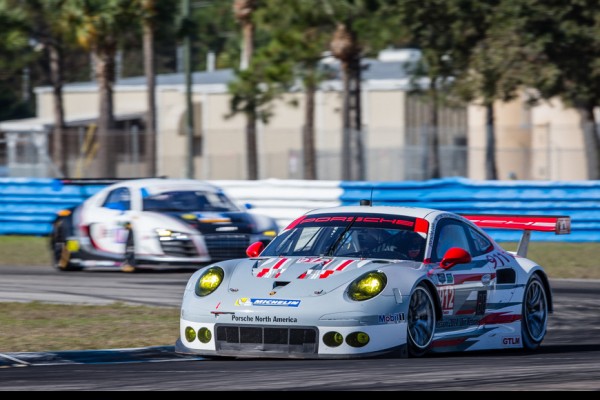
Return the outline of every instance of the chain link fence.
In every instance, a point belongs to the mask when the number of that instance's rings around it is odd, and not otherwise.
[[[89,127],[71,127],[66,131],[62,154],[66,167],[64,171],[59,169],[60,161],[53,158],[51,134],[47,132],[22,132],[14,133],[0,132],[0,177],[52,177],[91,178],[98,177],[98,141],[96,129]],[[244,131],[229,131],[207,136],[207,143],[197,136],[194,140],[194,149],[188,153],[186,137],[181,134],[166,135],[169,139],[159,137],[157,143],[157,174],[175,178],[186,177],[187,154],[193,153],[193,178],[209,180],[247,179]],[[583,150],[552,147],[524,148],[497,147],[498,179],[549,180],[566,180],[585,179],[582,175],[585,171],[585,155]],[[426,180],[427,150],[423,144],[382,144],[365,146],[366,180],[374,181]],[[296,132],[274,132],[259,138],[259,178],[304,179],[300,133]],[[145,130],[134,124],[128,127],[109,133],[107,141],[111,167],[116,178],[124,178],[149,176]],[[450,144],[446,142],[439,145],[439,160],[441,177],[461,176],[476,179],[485,179],[485,148]],[[328,138],[316,153],[317,180],[341,180],[341,155],[336,138]],[[369,132],[373,137],[378,132]]]

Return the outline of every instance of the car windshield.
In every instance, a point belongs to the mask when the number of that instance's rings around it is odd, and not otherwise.
[[[164,212],[168,211],[182,211],[186,212],[205,211],[225,212],[230,211],[241,211],[225,194],[196,190],[185,190],[180,191],[174,191],[164,192],[143,198],[143,211],[150,211]]]
[[[369,214],[348,216],[340,215],[327,215],[323,214],[296,220],[264,249],[260,256],[328,256],[408,260],[423,261],[425,242],[426,235],[414,231],[415,222],[416,218],[391,215],[377,215]]]

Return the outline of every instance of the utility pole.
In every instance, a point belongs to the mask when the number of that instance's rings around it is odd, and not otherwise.
[[[189,29],[190,5],[190,0],[182,0],[182,21],[184,24],[183,55],[183,59],[186,90],[186,139],[187,147],[186,178],[193,179],[195,174],[194,167],[194,118],[192,96],[192,82],[191,59],[191,33]]]

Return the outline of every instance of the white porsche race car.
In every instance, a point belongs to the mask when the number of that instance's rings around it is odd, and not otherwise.
[[[550,283],[542,267],[525,256],[531,230],[570,233],[570,217],[554,216],[474,215],[464,216],[433,209],[371,205],[315,209],[294,221],[266,246],[258,242],[248,248],[248,258],[217,262],[195,272],[185,288],[180,316],[180,336],[175,345],[177,352],[207,356],[295,358],[349,358],[393,354],[417,357],[432,352],[464,351],[517,348],[531,350],[538,348],[545,336],[548,318],[553,309]],[[516,252],[506,251],[481,229],[482,227],[524,230],[523,238]]]
[[[260,241],[266,244],[278,234],[278,226],[273,218],[253,213],[236,205],[221,189],[211,184],[196,180],[155,178],[126,180],[105,187],[76,207],[60,211],[53,225],[50,240],[50,245],[55,267],[64,271],[95,267],[119,269],[130,272],[140,268],[200,267],[210,262],[245,256],[246,249],[251,242]]]

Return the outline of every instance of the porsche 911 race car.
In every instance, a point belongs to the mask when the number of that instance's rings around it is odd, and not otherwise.
[[[526,256],[531,231],[553,231],[559,234],[570,233],[570,218],[553,216],[474,215],[464,216],[433,209],[366,205],[330,208],[314,210],[295,220],[265,247],[261,242],[248,247],[248,258],[213,263],[195,272],[186,285],[181,308],[180,336],[175,345],[176,352],[207,356],[293,358],[355,358],[381,355],[419,357],[431,352],[448,352],[514,348],[533,350],[539,347],[546,333],[548,317],[553,309],[551,288],[544,269]],[[505,251],[481,227],[519,229],[525,232],[516,252]]]
[[[61,270],[75,270],[91,267],[118,268],[130,272],[140,268],[201,267],[211,262],[245,256],[246,249],[251,242],[259,241],[266,244],[275,237],[279,230],[275,219],[250,212],[237,206],[221,189],[211,184],[197,180],[149,178],[143,179],[125,180],[105,187],[73,209],[62,210],[53,224],[50,241],[54,265]]]

